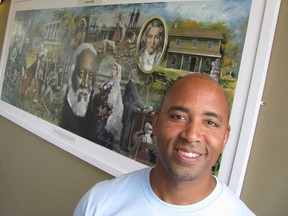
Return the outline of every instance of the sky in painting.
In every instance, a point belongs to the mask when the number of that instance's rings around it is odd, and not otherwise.
[[[165,19],[168,24],[171,22],[180,18],[183,19],[188,19],[195,20],[200,22],[204,22],[219,21],[227,23],[231,28],[238,22],[242,20],[247,18],[249,15],[251,4],[251,0],[211,0],[207,1],[186,1],[159,3],[153,2],[155,3],[131,4],[119,5],[116,8],[115,5],[111,5],[107,6],[105,11],[102,7],[91,8],[91,11],[99,15],[99,22],[104,23],[108,26],[113,25],[113,21],[111,19],[111,14],[118,15],[116,14],[122,13],[125,19],[129,21],[129,14],[135,9],[136,12],[140,7],[140,23],[142,23],[149,17],[153,15],[157,15],[161,16]]]
[[[162,17],[170,27],[172,25],[179,20],[188,20],[200,22],[223,22],[233,33],[233,40],[238,41],[243,36],[243,32],[242,24],[247,24],[249,17],[252,0],[191,0],[193,1],[161,2],[137,3],[129,4],[125,3],[77,7],[58,8],[57,10],[64,10],[75,17],[83,15],[88,16],[92,14],[95,14],[97,18],[97,25],[100,26],[114,27],[118,21],[119,14],[122,14],[126,23],[129,23],[130,15],[134,9],[135,12],[140,8],[140,17],[138,23],[141,26],[150,16],[157,15]],[[53,14],[50,9],[47,8],[42,10],[24,11],[17,13],[16,20],[31,20],[42,22],[53,20]]]
[[[197,0],[191,1],[165,2],[161,2],[129,4],[116,4],[80,7],[69,8],[62,8],[62,10],[68,10],[76,16],[82,14],[89,14],[93,13],[97,15],[98,22],[107,26],[114,26],[117,18],[120,13],[123,15],[126,22],[129,22],[129,15],[135,8],[135,12],[140,8],[140,14],[139,23],[144,23],[147,18],[154,15],[158,15],[164,18],[168,25],[173,23],[176,19],[191,20],[202,22],[224,22],[231,28],[235,28],[239,22],[246,20],[249,16],[251,4],[251,0],[203,0],[201,1]],[[46,21],[52,15],[51,10],[48,9],[44,10],[36,10],[32,12],[38,19],[44,16]],[[21,17],[21,15],[17,18],[21,20],[25,20],[29,17]]]

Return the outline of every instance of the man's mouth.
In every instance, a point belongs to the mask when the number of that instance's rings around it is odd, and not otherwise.
[[[155,50],[154,46],[149,46],[148,48],[149,54],[153,55],[152,54],[156,51]]]
[[[177,151],[182,155],[187,156],[185,157],[193,158],[201,156],[201,154],[190,152],[183,151],[179,149]]]
[[[82,98],[84,101],[87,101],[88,94],[83,92],[79,92],[78,96],[78,100],[79,102]]]

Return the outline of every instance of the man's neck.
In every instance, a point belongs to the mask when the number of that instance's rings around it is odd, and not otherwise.
[[[187,205],[196,203],[202,200],[212,193],[216,186],[216,181],[214,177],[210,175],[199,178],[192,181],[183,181],[177,180],[169,174],[166,170],[159,169],[156,167],[151,171],[150,178],[150,183],[153,191],[159,198],[165,202],[176,205]]]

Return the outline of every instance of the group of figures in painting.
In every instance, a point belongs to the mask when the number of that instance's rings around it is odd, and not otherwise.
[[[119,151],[124,154],[135,150],[133,143],[139,142],[153,143],[152,134],[150,129],[151,121],[138,123],[138,130],[132,128],[135,118],[135,112],[146,114],[152,114],[154,109],[159,107],[162,96],[171,83],[179,77],[192,71],[208,73],[216,79],[220,79],[220,62],[218,54],[212,58],[209,54],[212,48],[220,49],[221,37],[217,38],[212,44],[206,39],[201,42],[199,46],[206,43],[210,46],[205,56],[194,55],[195,47],[186,47],[184,41],[188,43],[195,42],[192,36],[188,40],[185,35],[187,29],[170,26],[177,34],[169,32],[169,44],[168,41],[167,24],[161,16],[154,16],[140,20],[140,4],[134,10],[118,13],[117,9],[112,10],[115,16],[110,18],[112,26],[103,25],[103,18],[90,8],[76,9],[33,11],[17,11],[15,16],[13,36],[10,43],[2,92],[1,99],[9,103],[102,146]],[[149,150],[144,157],[150,161],[155,161],[155,153]],[[201,30],[189,30],[191,34],[204,34]],[[177,50],[185,48],[185,53],[174,54],[173,49]],[[172,74],[173,70],[182,72]],[[46,14],[51,20],[45,19]],[[160,68],[167,71],[156,70]],[[212,51],[216,53],[220,50]],[[219,31],[215,32],[221,35]]]
[[[133,114],[135,110],[148,114],[148,112],[154,113],[151,105],[144,105],[139,95],[137,81],[141,78],[146,80],[146,74],[141,71],[135,63],[136,39],[137,24],[140,12],[135,10],[130,15],[129,23],[123,24],[121,14],[113,32],[109,37],[99,41],[91,41],[87,34],[87,21],[84,16],[79,21],[77,27],[69,39],[69,47],[62,44],[61,53],[58,45],[48,45],[43,38],[37,47],[29,42],[31,37],[24,38],[20,43],[21,34],[16,32],[13,43],[11,44],[5,76],[5,82],[2,93],[2,99],[16,105],[25,110],[42,117],[39,113],[35,112],[40,107],[44,107],[50,115],[55,115],[58,119],[57,124],[61,127],[80,136],[105,147],[128,155],[131,150],[130,142],[141,140],[152,143],[152,135],[150,130],[143,128],[143,133],[136,136],[131,135],[132,128]],[[159,22],[153,22],[143,36],[144,47],[141,53],[145,53],[143,60],[150,55],[150,62],[143,63],[143,67],[149,66],[148,70],[152,70],[153,62],[151,56],[158,61],[159,55],[158,49],[162,40],[163,26],[159,26]],[[148,152],[154,159],[147,159],[155,163],[154,153]],[[122,26],[126,26],[129,32],[124,33]],[[28,59],[35,59],[28,66]],[[65,57],[62,62],[59,53]],[[146,122],[146,128],[152,123]],[[20,90],[15,92],[15,87]],[[21,35],[28,35],[27,32]],[[125,75],[123,80],[123,70]]]
[[[83,43],[76,50],[72,58],[71,68],[66,92],[62,114],[61,126],[70,131],[102,145],[108,148],[112,149],[115,142],[120,143],[120,148],[125,151],[129,151],[127,146],[129,137],[133,111],[136,107],[144,111],[146,107],[140,100],[137,88],[134,82],[137,71],[133,70],[129,73],[129,80],[125,87],[124,95],[122,95],[120,82],[122,75],[122,66],[115,61],[110,70],[111,77],[99,86],[99,88],[93,89],[93,75],[96,68],[97,51],[91,44]]]

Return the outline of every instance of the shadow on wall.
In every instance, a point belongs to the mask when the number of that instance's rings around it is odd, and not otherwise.
[[[9,10],[11,2],[11,0],[5,0],[0,6],[0,29],[6,29],[6,26],[8,18]],[[2,49],[5,35],[5,31],[0,31],[0,58],[1,60]]]

